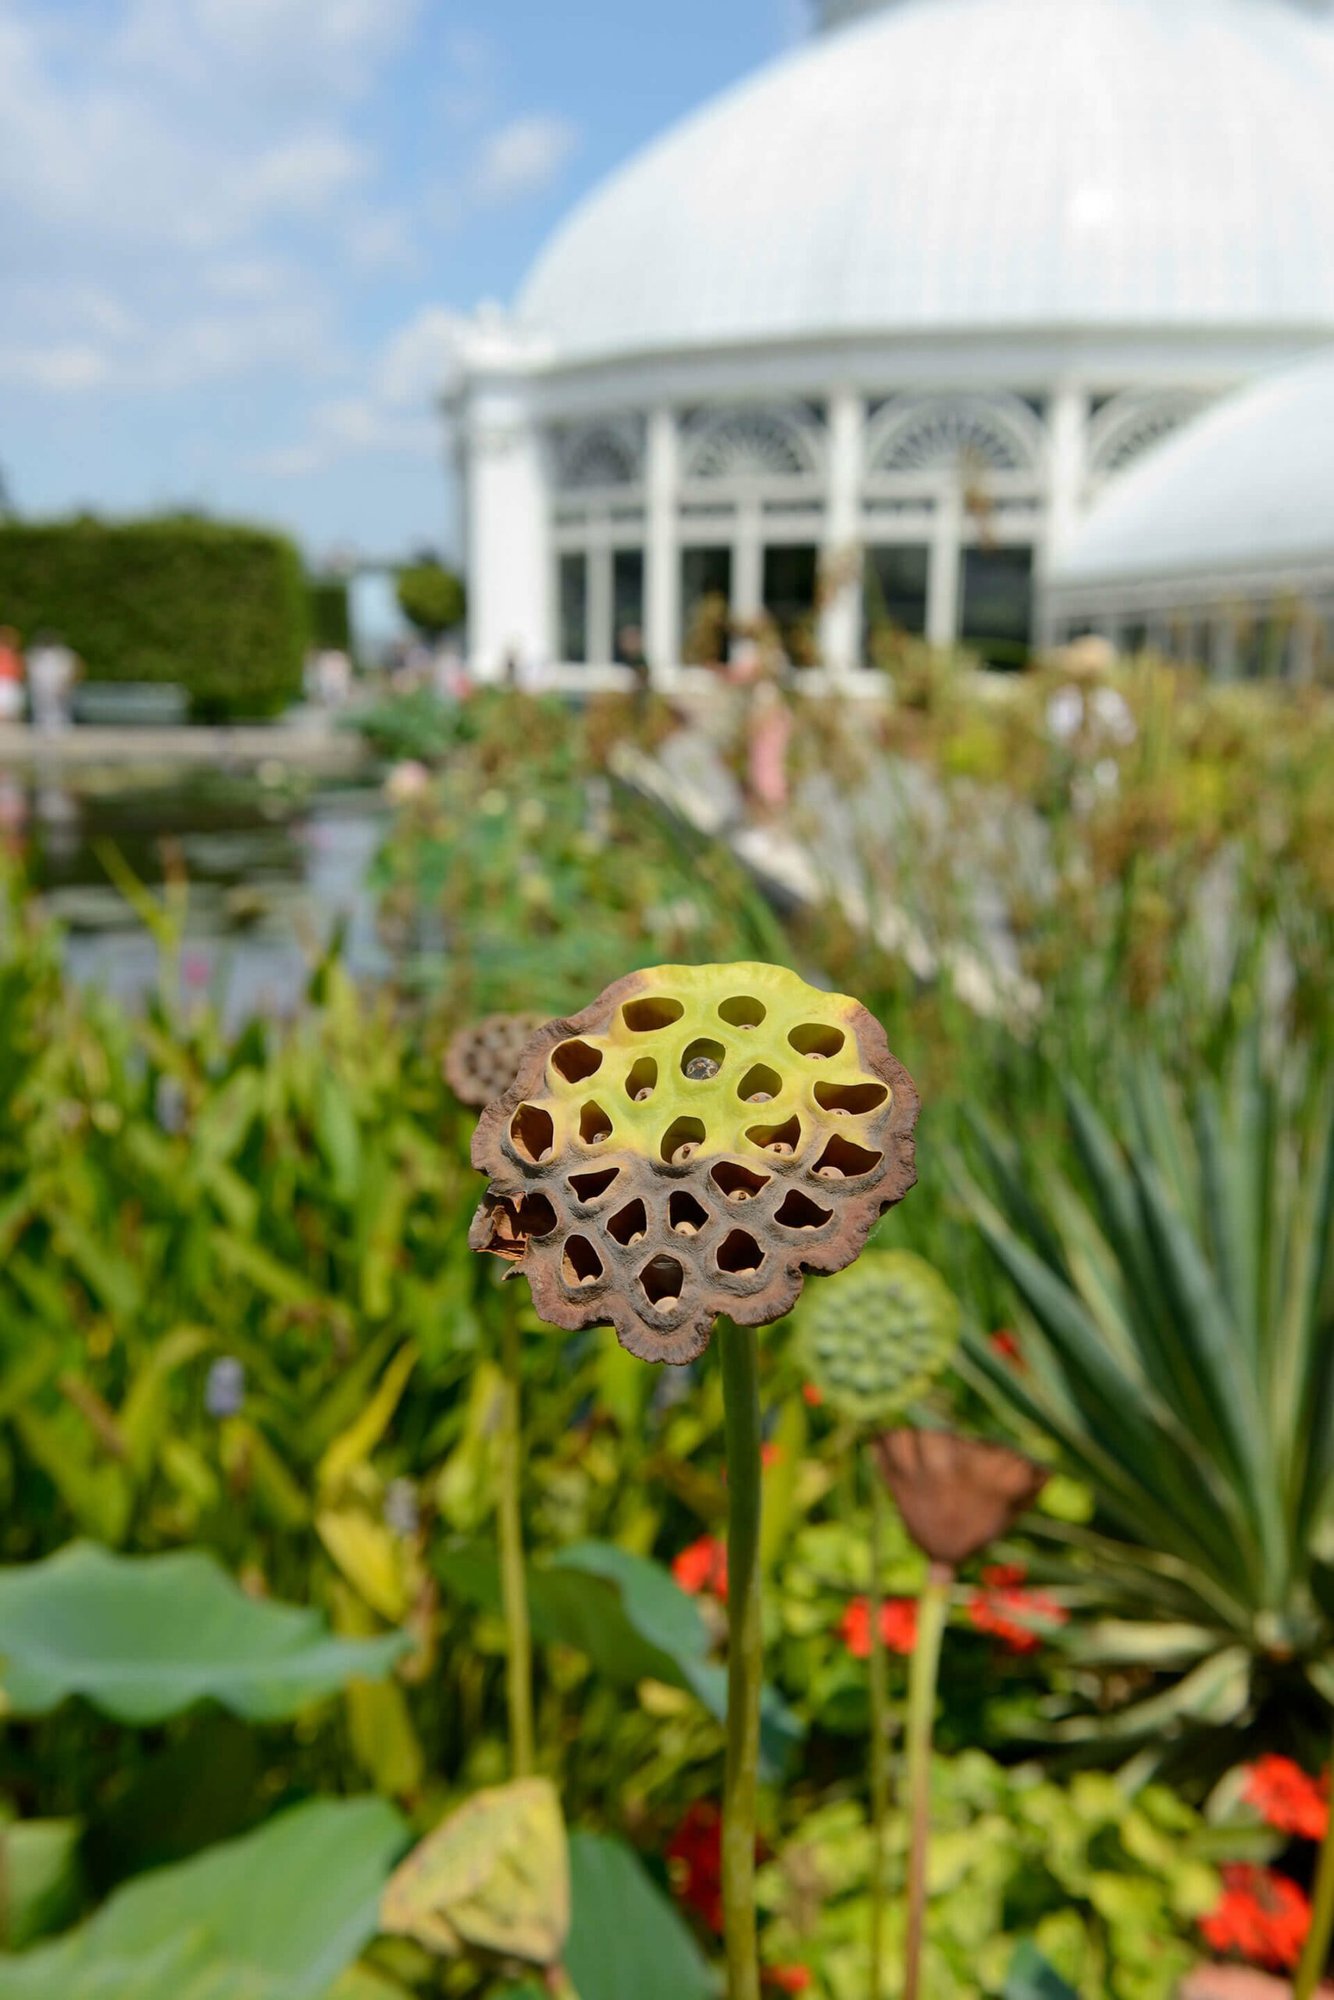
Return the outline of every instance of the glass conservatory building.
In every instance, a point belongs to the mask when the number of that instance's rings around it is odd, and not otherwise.
[[[448,407],[465,499],[471,652],[479,672],[498,674],[508,661],[555,663],[587,679],[641,641],[654,675],[670,681],[685,657],[700,600],[721,595],[738,623],[769,611],[793,652],[846,682],[866,660],[868,630],[879,620],[945,645],[962,638],[1002,665],[1052,633],[1047,587],[1054,557],[1102,491],[1148,447],[1223,393],[1334,336],[1334,26],[1325,0],[827,0],[820,34],[648,146],[578,207],[542,254],[510,313],[479,315],[460,344]]]

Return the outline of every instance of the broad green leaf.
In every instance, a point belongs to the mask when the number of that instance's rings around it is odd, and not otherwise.
[[[1016,1950],[1006,1980],[1003,2000],[1078,2000],[1077,1994],[1055,1970],[1031,1941],[1027,1941]]]
[[[76,1915],[80,1900],[79,1845],[83,1829],[78,1820],[34,1820],[0,1824],[0,1880],[3,1884],[3,1898],[0,1909],[3,1931],[0,1941],[6,1949],[22,1949],[38,1938],[61,1928]]]
[[[410,1937],[441,1956],[452,1958],[470,1951],[545,1967],[560,1964],[570,1926],[570,1872],[565,1830],[559,1799],[551,1782],[535,1777],[477,1793],[435,1828],[398,1867],[385,1889],[380,1908],[381,1927],[387,1934]]]
[[[89,1921],[68,1936],[17,1958],[0,1959],[0,2000],[243,2000],[322,2000],[375,1933],[380,1889],[404,1838],[404,1824],[391,1807],[378,1800],[325,1801],[296,1808],[256,1831],[185,1862],[138,1878],[115,1893]]]
[[[720,1985],[667,1896],[655,1887],[630,1849],[615,1839],[583,1832],[570,1836],[572,1920],[565,1965],[580,2000],[702,2000],[716,2000]]]
[[[726,1669],[710,1658],[710,1638],[698,1605],[661,1565],[608,1543],[586,1542],[565,1549],[545,1563],[528,1565],[528,1596],[534,1636],[542,1643],[563,1643],[586,1653],[598,1673],[616,1684],[631,1687],[647,1679],[690,1690],[720,1722],[726,1715]],[[499,1567],[489,1549],[475,1545],[440,1557],[437,1568],[445,1584],[472,1603],[500,1609]],[[762,1752],[768,1772],[780,1773],[801,1733],[801,1724],[770,1688],[762,1697]]]
[[[44,1562],[0,1572],[0,1698],[10,1714],[44,1714],[71,1695],[81,1695],[121,1722],[156,1723],[209,1698],[249,1720],[278,1720],[341,1688],[354,1676],[375,1679],[387,1674],[410,1642],[405,1634],[360,1641],[332,1639],[318,1612],[249,1599],[207,1553],[195,1551],[137,1558],[117,1556],[92,1544],[73,1544]]]

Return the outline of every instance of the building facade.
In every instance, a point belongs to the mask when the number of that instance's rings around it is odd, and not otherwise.
[[[578,208],[544,253],[511,313],[480,318],[462,343],[449,410],[465,500],[472,656],[483,674],[532,659],[587,677],[639,648],[667,681],[691,655],[702,603],[724,601],[734,623],[773,617],[794,657],[848,680],[866,663],[871,629],[885,623],[945,646],[962,639],[1002,666],[1053,634],[1048,587],[1056,555],[1111,480],[1215,398],[1334,335],[1334,206],[1317,191],[1334,185],[1334,31],[1324,7],[1262,0],[827,0],[825,32],[650,146]]]

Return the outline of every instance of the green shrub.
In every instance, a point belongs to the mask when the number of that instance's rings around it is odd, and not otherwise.
[[[320,577],[311,580],[309,591],[312,642],[317,648],[347,651],[351,650],[351,632],[348,583],[339,577]]]
[[[0,617],[30,639],[42,626],[58,630],[83,660],[89,680],[178,683],[188,689],[197,718],[273,715],[298,694],[311,616],[300,558],[291,542],[271,531],[192,518],[168,518],[113,525],[82,517],[72,521],[36,524],[11,522],[0,525]]]
[[[404,616],[426,636],[436,637],[462,624],[465,610],[465,588],[457,576],[437,563],[427,561],[405,569],[399,575],[396,588],[397,601]]]

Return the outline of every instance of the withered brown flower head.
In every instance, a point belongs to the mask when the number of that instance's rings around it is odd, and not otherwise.
[[[874,1447],[879,1468],[897,1504],[911,1538],[931,1560],[957,1568],[1008,1531],[1039,1495],[1049,1476],[1045,1470],[1010,1448],[941,1431],[898,1429],[878,1437]]]
[[[545,1017],[534,1013],[496,1013],[476,1019],[456,1032],[448,1044],[444,1064],[444,1077],[462,1104],[479,1109],[501,1095],[514,1079],[521,1056]]]
[[[492,1183],[470,1234],[473,1248],[509,1257],[529,1279],[537,1311],[552,1324],[571,1329],[611,1322],[628,1350],[649,1361],[685,1364],[704,1351],[719,1313],[751,1326],[785,1317],[801,1293],[804,1271],[835,1272],[856,1259],[876,1218],[912,1188],[917,1094],[873,1017],[854,999],[816,991],[784,967],[741,965],[657,968],[620,980],[579,1016],[542,1027],[525,1052],[512,1086],[483,1113],[473,1140],[473,1163]]]

